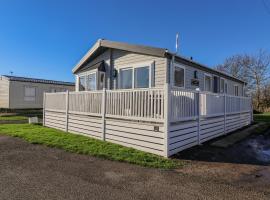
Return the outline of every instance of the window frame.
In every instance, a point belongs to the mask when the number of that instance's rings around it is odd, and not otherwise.
[[[97,75],[98,71],[96,70],[93,71],[95,72],[91,72],[91,71],[85,75],[86,79],[85,77],[86,90],[84,91],[96,91],[98,88],[98,79]],[[95,89],[93,90],[88,90],[87,80],[88,76],[89,76],[94,74],[95,76]]]
[[[35,86],[24,85],[24,101],[27,102],[36,102],[37,92],[37,87]],[[36,89],[35,90],[35,95],[33,96],[26,96],[26,88]],[[26,100],[26,98],[30,98],[28,97],[34,98],[34,100]]]
[[[172,78],[173,87],[180,88],[185,88],[186,84],[186,67],[180,64],[176,63],[174,63],[173,71]],[[184,82],[183,86],[176,86],[175,83],[175,74],[176,68],[180,68],[184,70],[184,76],[183,80],[184,78]]]
[[[118,86],[119,89],[133,89],[134,87],[134,75],[133,68],[131,67],[124,67],[126,68],[122,68],[118,70],[119,77]],[[122,88],[122,71],[128,71],[126,70],[131,70],[132,77],[131,84],[131,88]]]
[[[98,70],[96,69],[88,71],[87,72],[81,73],[77,75],[78,77],[78,90],[79,92],[90,91],[89,89],[88,91],[87,80],[87,76],[94,74],[95,74],[95,90],[90,90],[92,91],[96,91],[98,87],[97,88],[98,84],[98,79],[97,81],[98,77],[97,76]],[[80,91],[80,78],[83,77],[84,77],[85,90]]]
[[[212,76],[213,77],[211,74],[205,73],[204,74],[204,91],[209,92],[214,92],[212,91],[213,89],[212,84],[213,80]],[[205,87],[206,89],[206,83],[205,85],[206,81],[206,77],[210,77],[210,90],[206,90]]]
[[[119,76],[118,83],[118,88],[116,89],[123,89],[125,88],[121,88],[122,83],[122,75],[121,71],[126,70],[132,70],[132,87],[127,89],[127,90],[134,89],[145,89],[154,87],[154,76],[155,78],[154,71],[154,67],[155,67],[154,63],[156,62],[152,61],[149,61],[151,62],[143,62],[132,64],[127,66],[123,66],[119,67],[118,72]],[[149,69],[149,86],[146,88],[135,88],[135,69],[141,68],[145,68],[143,67],[148,67]]]
[[[220,93],[222,94],[226,94],[225,86],[227,81],[226,80],[225,78],[220,77]],[[221,83],[222,79],[224,81],[223,90],[223,92],[221,92]]]

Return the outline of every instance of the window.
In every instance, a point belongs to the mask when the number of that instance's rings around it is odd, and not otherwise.
[[[90,91],[95,90],[97,89],[96,84],[97,84],[96,81],[96,72],[93,73],[82,75],[79,76],[79,91]]]
[[[79,91],[85,91],[86,89],[86,81],[85,76],[80,76],[79,79]]]
[[[184,87],[185,81],[185,72],[184,68],[176,65],[174,71],[174,85],[177,87]]]
[[[220,82],[219,84],[220,80],[219,77],[215,76],[214,75],[213,86],[213,91],[214,93],[218,93],[219,91],[219,86]]]
[[[129,69],[121,69],[120,74],[120,88],[123,89],[130,89],[134,86],[132,86],[133,82],[133,69],[131,68]]]
[[[225,92],[227,95],[228,91],[228,85],[226,81],[225,83]]]
[[[93,73],[86,76],[86,89],[87,91],[91,91],[96,90],[96,73]]]
[[[238,85],[235,85],[234,88],[234,94],[235,96],[239,96],[239,89]]]
[[[205,73],[205,81],[204,82],[205,86],[204,87],[205,91],[211,91],[212,85],[211,87],[212,83],[211,85],[212,79],[213,78],[209,75],[206,75]]]
[[[220,81],[220,93],[225,93],[225,79],[221,78]]]
[[[148,88],[149,86],[149,67],[147,66],[145,67],[143,67],[135,68],[134,75],[135,82],[134,83],[134,87],[137,88]]]
[[[25,86],[24,91],[24,100],[27,101],[35,101],[36,99],[36,89],[35,87]]]
[[[136,64],[127,68],[124,68],[120,69],[119,74],[120,74],[119,81],[119,88],[124,89],[141,88],[145,88],[154,87],[154,62],[149,63],[149,62],[145,63],[142,63]]]

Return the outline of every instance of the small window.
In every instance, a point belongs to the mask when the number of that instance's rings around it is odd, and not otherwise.
[[[221,78],[220,81],[220,93],[225,93],[225,79]]]
[[[86,89],[87,91],[91,91],[96,90],[96,73],[92,73],[92,74],[87,75],[86,80]]]
[[[185,77],[185,72],[184,68],[183,68],[179,66],[175,66],[174,73],[174,85],[177,87],[184,87]]]
[[[25,86],[24,96],[24,100],[27,101],[35,101],[36,99],[36,89],[35,87]]]
[[[209,75],[205,75],[205,87],[204,85],[205,91],[211,91],[212,86],[211,82],[212,84],[212,77]]]
[[[143,67],[135,68],[134,73],[134,80],[135,78],[134,87],[137,88],[148,88],[149,86],[149,68],[150,67],[147,66]]]
[[[239,96],[239,89],[238,85],[235,85],[234,88],[234,94],[235,96]]]
[[[85,76],[80,76],[79,79],[79,91],[85,91],[86,89],[86,81]]]
[[[130,69],[122,69],[120,72],[120,88],[123,89],[130,89],[132,88],[133,78],[133,71],[130,67]]]

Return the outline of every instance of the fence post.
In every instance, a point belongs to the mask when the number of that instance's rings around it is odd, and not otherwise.
[[[200,98],[201,100],[200,95],[200,91],[198,91],[197,96],[197,132],[198,136],[197,134],[198,145],[202,144],[201,143],[200,130],[200,122],[201,118],[200,120],[201,112],[201,104],[200,100],[201,102]]]
[[[102,99],[102,140],[105,141],[106,139],[106,88],[103,88]]]
[[[226,99],[226,95],[224,92],[224,134],[226,134],[226,115],[227,105],[226,101],[227,97]]]
[[[45,112],[46,108],[45,110],[46,104],[46,92],[44,92],[43,95],[43,126],[45,126]]]
[[[68,119],[69,105],[69,92],[67,89],[66,96],[66,126],[65,131],[68,132]]]
[[[167,83],[165,84],[164,93],[164,155],[165,157],[169,157],[169,134],[170,128],[171,106],[171,88],[169,83]]]

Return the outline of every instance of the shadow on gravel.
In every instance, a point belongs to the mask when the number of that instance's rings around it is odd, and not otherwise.
[[[207,142],[200,146],[196,146],[192,148],[183,151],[173,156],[173,158],[180,159],[201,161],[212,162],[234,163],[243,164],[265,165],[264,166],[270,165],[270,128],[263,133],[259,134],[254,134],[249,136],[243,140],[233,145],[226,148],[215,147],[211,145],[214,141],[221,139],[219,138]]]

